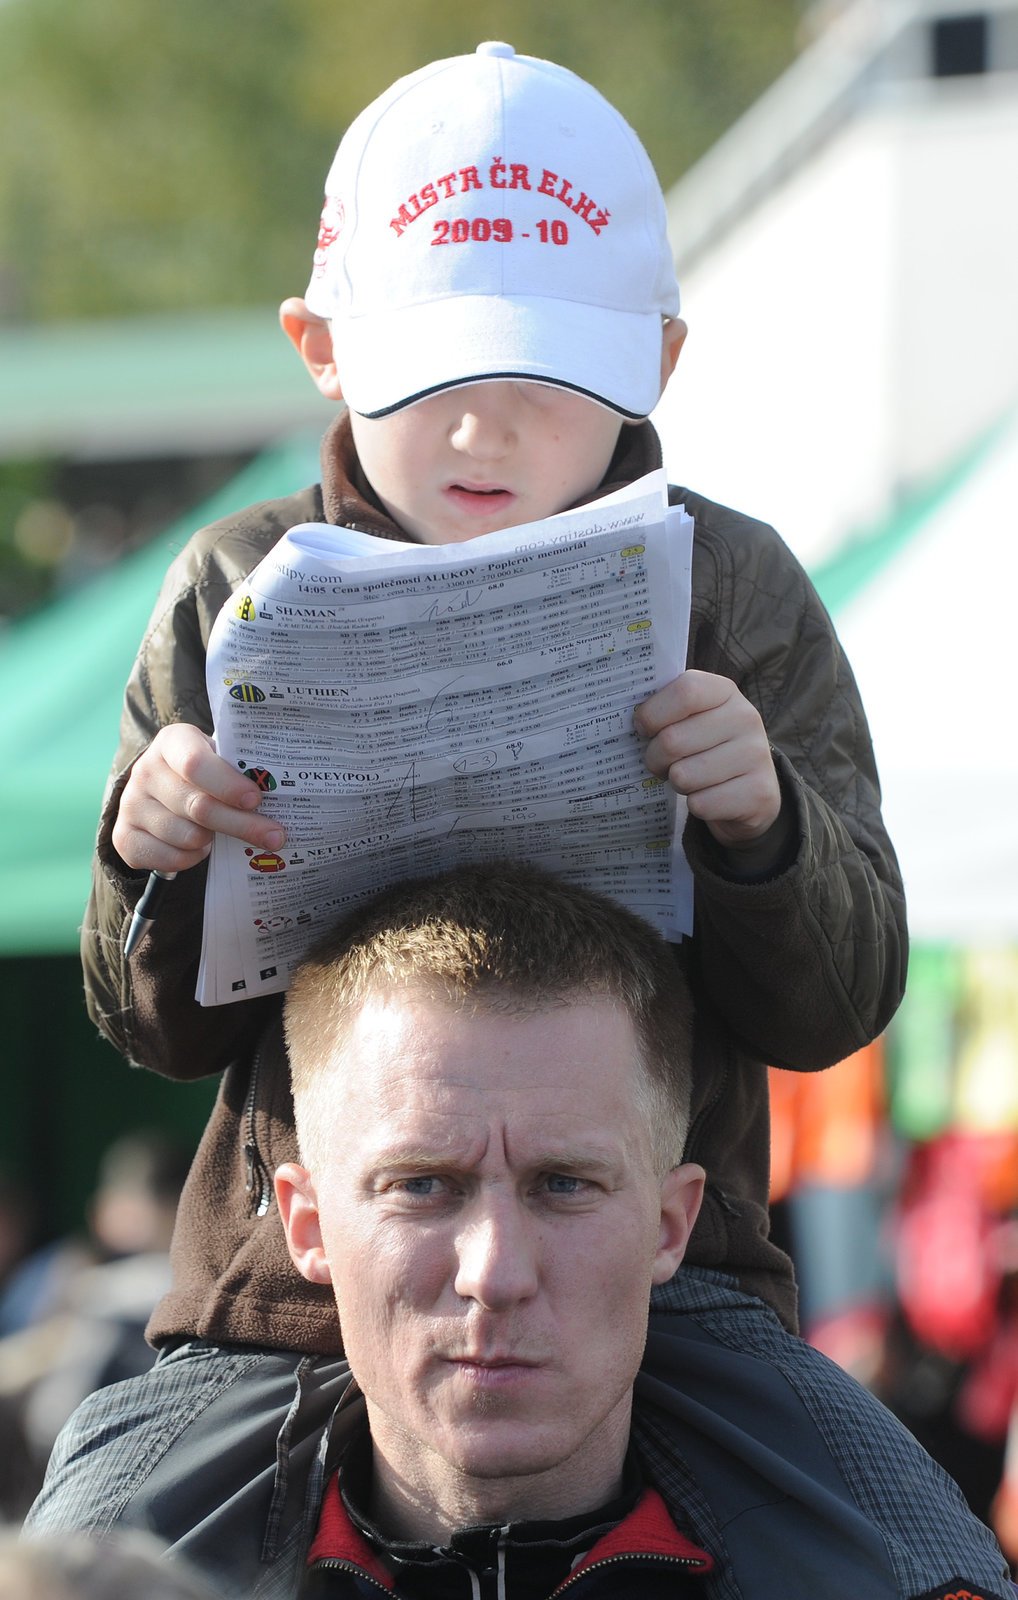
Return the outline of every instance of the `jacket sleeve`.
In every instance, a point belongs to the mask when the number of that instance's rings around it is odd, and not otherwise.
[[[148,875],[125,867],[110,840],[121,794],[132,765],[162,726],[185,721],[211,733],[212,725],[205,676],[206,647],[212,624],[229,595],[289,525],[321,515],[320,502],[307,493],[264,505],[196,534],[169,569],[144,637],[125,694],[118,746],[100,819],[91,890],[80,935],[87,1010],[103,1035],[129,1060],[174,1078],[190,1079],[219,1072],[248,1053],[279,1002],[277,997],[261,997],[221,1007],[200,1007],[194,998],[201,947],[206,865],[182,873],[169,885],[157,921],[128,964],[122,954],[130,918]]]
[[[818,1069],[844,1058],[876,1037],[894,1014],[903,991],[908,956],[904,898],[897,862],[881,817],[879,784],[867,723],[852,673],[828,615],[804,571],[772,529],[718,508],[688,505],[697,515],[689,665],[731,677],[760,712],[769,737],[784,798],[797,823],[795,857],[779,874],[763,881],[741,880],[727,867],[705,824],[690,818],[683,838],[695,879],[695,930],[691,955],[696,987],[745,1050],[768,1064],[798,1069]]]

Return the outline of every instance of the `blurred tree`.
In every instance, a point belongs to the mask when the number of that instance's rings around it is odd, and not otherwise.
[[[52,562],[47,562],[42,552],[26,549],[25,518],[31,508],[48,503],[52,475],[47,463],[37,461],[0,463],[0,625],[12,614],[29,608],[47,595],[52,587],[52,569],[59,557],[59,551]]]
[[[354,113],[397,76],[439,56],[469,51],[481,38],[506,37],[521,50],[559,60],[599,86],[639,130],[667,187],[791,60],[805,0],[631,0],[624,8],[600,0],[374,0],[370,7],[351,0],[203,0],[7,0],[0,8],[0,317],[41,320],[224,304],[260,303],[304,287],[324,174],[337,140]]]

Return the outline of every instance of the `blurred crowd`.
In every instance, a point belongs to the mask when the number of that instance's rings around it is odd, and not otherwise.
[[[159,1545],[136,1532],[95,1542],[84,1535],[23,1539],[13,1529],[0,1533],[0,1600],[136,1600],[143,1594],[147,1600],[217,1600],[205,1582],[178,1560],[165,1560]]]
[[[40,1244],[34,1240],[36,1205],[22,1183],[0,1174],[0,1521],[19,1521],[36,1495],[55,1437],[68,1416],[90,1391],[143,1371],[155,1358],[143,1335],[151,1310],[169,1284],[169,1246],[178,1200],[189,1161],[188,1153],[158,1133],[140,1130],[114,1141],[101,1156],[93,1192],[79,1233]]]
[[[775,1231],[796,1262],[803,1334],[877,1393],[960,1484],[975,1512],[992,1526],[1011,1563],[1018,1563],[1018,950],[964,950],[920,947],[913,955],[906,1001],[888,1037],[822,1075],[772,1072],[772,1212]]]

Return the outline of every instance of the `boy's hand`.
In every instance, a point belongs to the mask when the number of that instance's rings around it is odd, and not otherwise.
[[[689,670],[644,701],[633,714],[636,731],[650,740],[644,756],[650,772],[667,779],[686,798],[689,813],[704,821],[718,844],[735,851],[752,846],[774,826],[781,810],[781,793],[767,736],[760,714],[729,679],[701,671]]]
[[[262,791],[215,753],[210,739],[198,729],[185,723],[163,727],[134,765],[122,795],[111,839],[122,860],[132,869],[177,872],[193,867],[208,856],[215,832],[232,835],[260,849],[278,849],[285,841],[285,834],[278,824],[256,814]]]

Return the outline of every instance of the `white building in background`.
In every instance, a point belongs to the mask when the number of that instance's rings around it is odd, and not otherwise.
[[[671,478],[774,523],[804,561],[813,562],[949,471],[1018,401],[1018,0],[851,0],[840,6],[791,68],[683,179],[669,195],[669,222],[690,333],[676,379],[656,414]]]

